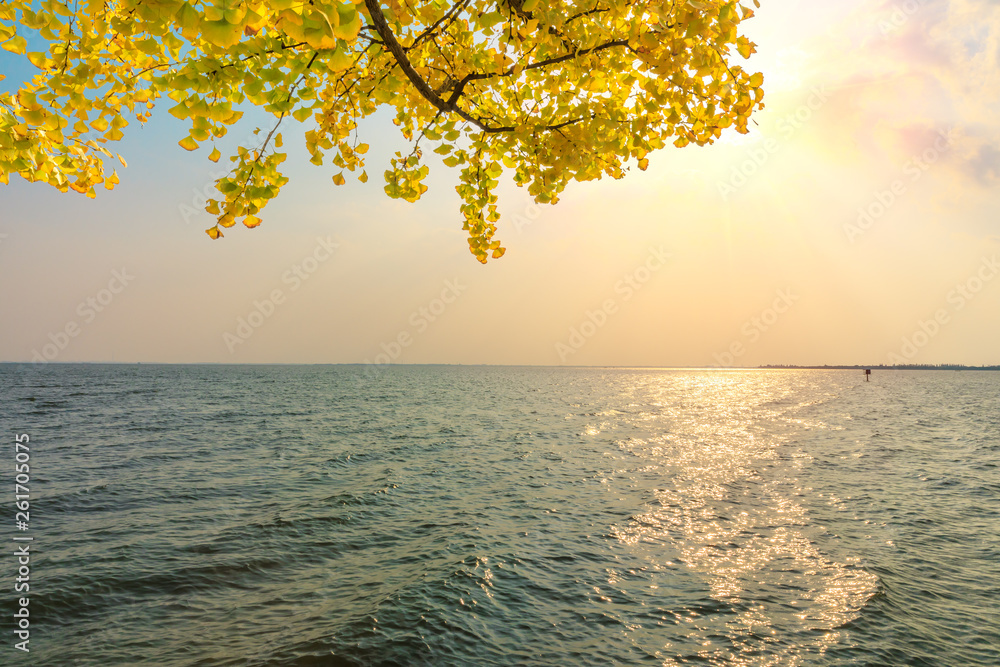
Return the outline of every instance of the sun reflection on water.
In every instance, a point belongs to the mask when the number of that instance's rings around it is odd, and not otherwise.
[[[778,384],[771,375],[708,373],[664,376],[659,383],[635,388],[635,393],[653,397],[628,417],[635,423],[642,423],[650,437],[618,440],[619,447],[637,460],[632,473],[655,474],[660,481],[647,511],[614,528],[613,534],[623,545],[645,547],[648,559],[661,560],[658,552],[676,554],[677,564],[659,563],[660,567],[682,567],[703,580],[704,595],[715,603],[683,617],[702,642],[696,657],[714,664],[738,665],[801,664],[803,653],[822,651],[840,640],[838,629],[856,618],[865,604],[878,590],[878,578],[854,560],[822,553],[812,538],[824,529],[813,524],[798,498],[810,492],[798,483],[797,471],[811,460],[790,442],[798,431],[825,427],[800,418],[787,380]],[[800,642],[782,642],[782,637],[792,633],[814,636],[814,646],[806,647]],[[678,665],[667,644],[661,652],[665,665]]]

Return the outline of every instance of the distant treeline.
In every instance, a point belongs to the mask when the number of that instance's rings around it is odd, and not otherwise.
[[[1000,371],[1000,365],[984,366],[970,366],[954,364],[912,364],[884,365],[880,364],[876,366],[850,365],[833,365],[811,366],[785,365],[763,365],[758,368],[765,369],[796,369],[819,370],[862,370],[866,369],[879,370],[973,370]]]

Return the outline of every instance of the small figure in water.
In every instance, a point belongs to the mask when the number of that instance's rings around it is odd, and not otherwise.
[[[865,369],[866,381],[866,382],[870,381],[871,369]]]

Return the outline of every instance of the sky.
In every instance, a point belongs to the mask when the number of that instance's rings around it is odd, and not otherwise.
[[[1000,3],[965,0],[839,0],[835,3],[765,0],[743,29],[759,48],[746,67],[765,73],[766,109],[755,114],[750,135],[726,134],[712,147],[667,148],[650,155],[648,171],[632,170],[624,179],[572,184],[556,206],[538,206],[510,181],[501,186],[499,235],[508,251],[503,258],[481,266],[467,250],[452,170],[432,162],[429,190],[416,205],[387,199],[378,176],[404,143],[387,116],[376,116],[362,125],[362,140],[371,143],[368,184],[332,185],[333,167],[312,167],[298,132],[284,132],[289,183],[264,212],[260,228],[227,230],[224,240],[211,241],[204,231],[213,221],[200,207],[216,169],[203,152],[188,153],[175,144],[187,133],[162,107],[144,127],[130,126],[119,150],[130,162],[114,192],[100,191],[95,201],[15,178],[0,188],[0,361],[224,363],[414,363],[661,366],[726,366],[915,363],[1000,364],[1000,158]],[[17,73],[13,56],[2,52],[0,71]]]

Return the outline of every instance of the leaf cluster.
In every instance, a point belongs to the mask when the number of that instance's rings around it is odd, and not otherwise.
[[[130,123],[145,123],[159,98],[171,99],[170,113],[190,126],[180,145],[190,151],[225,137],[250,104],[276,119],[228,158],[232,169],[215,184],[220,195],[206,204],[218,223],[207,231],[214,239],[239,221],[249,228],[261,224],[260,212],[288,180],[278,169],[285,158],[279,126],[288,118],[310,124],[304,136],[313,164],[335,166],[334,185],[345,184],[347,172],[364,182],[367,145],[358,138],[358,121],[387,106],[413,151],[395,154],[384,174],[386,195],[414,202],[427,190],[426,147],[459,172],[457,191],[470,250],[481,263],[506,252],[495,236],[499,219],[496,190],[505,171],[539,203],[555,203],[569,182],[623,177],[632,164],[645,170],[651,152],[669,145],[709,144],[728,128],[745,133],[751,113],[763,106],[763,77],[734,63],[736,57],[749,58],[756,48],[738,29],[754,12],[736,0],[577,1],[501,0],[346,0],[73,0],[9,0],[0,5],[0,47],[26,57],[40,72],[14,93],[0,94],[0,183],[13,175],[94,196],[97,184],[112,189],[117,181],[108,145],[122,138]],[[214,145],[208,159],[219,162],[222,153]],[[28,44],[46,43],[44,51],[29,51]]]

